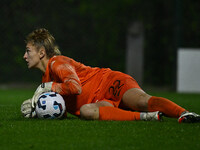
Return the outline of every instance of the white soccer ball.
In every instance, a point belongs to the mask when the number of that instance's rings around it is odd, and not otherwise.
[[[54,119],[61,118],[65,112],[66,108],[65,106],[65,102],[62,96],[59,94],[55,92],[46,92],[48,93],[44,93],[39,96],[36,106],[35,111],[38,118],[47,119]]]

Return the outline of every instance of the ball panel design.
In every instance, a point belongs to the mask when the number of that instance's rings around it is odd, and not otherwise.
[[[65,112],[65,102],[63,98],[60,94],[53,92],[42,93],[39,97],[38,101],[36,105],[36,109],[35,110],[38,117],[39,118],[48,119],[61,118]]]

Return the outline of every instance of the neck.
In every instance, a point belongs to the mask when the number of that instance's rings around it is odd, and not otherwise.
[[[49,59],[45,57],[43,58],[42,59],[38,67],[38,69],[40,69],[44,74],[46,70],[46,69]]]

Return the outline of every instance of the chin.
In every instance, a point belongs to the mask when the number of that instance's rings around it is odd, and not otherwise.
[[[33,68],[33,66],[29,65],[28,66],[29,69]]]

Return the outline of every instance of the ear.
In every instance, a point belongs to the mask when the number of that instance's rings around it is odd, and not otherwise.
[[[44,58],[46,56],[46,52],[44,48],[45,47],[40,48],[39,53],[39,55],[40,59]]]

